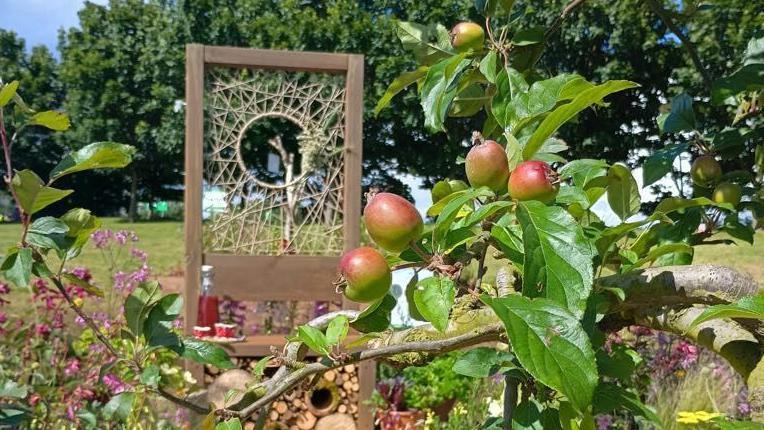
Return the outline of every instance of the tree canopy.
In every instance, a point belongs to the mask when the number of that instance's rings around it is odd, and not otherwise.
[[[182,183],[184,60],[185,42],[281,49],[360,53],[365,55],[364,183],[405,194],[407,190],[396,173],[407,173],[423,177],[427,186],[442,178],[463,176],[454,161],[466,153],[470,132],[482,124],[482,117],[450,120],[444,133],[427,133],[416,95],[408,93],[392,99],[392,107],[375,116],[372,110],[394,77],[417,67],[397,40],[395,23],[399,20],[423,23],[480,20],[471,1],[438,1],[340,0],[318,1],[228,0],[113,0],[104,6],[86,2],[79,14],[80,26],[62,32],[60,40],[61,61],[57,65],[47,49],[38,46],[26,54],[22,40],[8,32],[0,33],[3,80],[26,79],[23,86],[27,98],[41,104],[52,102],[55,91],[62,91],[75,127],[56,143],[70,146],[98,140],[115,140],[136,145],[140,153],[128,172],[90,173],[101,179],[91,192],[78,196],[103,214],[129,205],[129,193],[138,201],[179,197],[178,185]],[[656,4],[671,16],[677,28],[695,47],[710,78],[715,79],[741,56],[749,39],[761,32],[764,7],[760,2],[725,0],[698,9],[693,2],[667,2],[629,0],[620,2],[588,2],[574,12],[548,42],[548,47],[538,61],[539,69],[553,73],[574,72],[598,81],[629,78],[642,86],[637,90],[612,97],[611,108],[583,111],[577,125],[564,128],[560,136],[578,157],[602,156],[609,161],[635,161],[657,149],[681,137],[660,135],[654,113],[672,97],[682,92],[698,95],[705,85],[684,44],[651,8]],[[517,1],[512,16],[500,15],[493,19],[511,21],[528,29],[549,27],[567,1]],[[723,107],[703,112],[705,131],[721,129],[726,120]],[[29,143],[31,152],[44,146],[39,138],[37,144]],[[83,176],[83,188],[93,183],[92,176]],[[124,192],[134,183],[133,193]]]

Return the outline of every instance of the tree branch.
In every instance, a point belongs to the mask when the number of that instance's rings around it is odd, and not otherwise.
[[[555,19],[547,30],[544,35],[544,39],[547,40],[556,32],[558,31],[562,24],[572,12],[576,8],[582,4],[585,0],[573,0],[565,6],[561,12]]]
[[[696,68],[699,72],[701,76],[706,89],[710,91],[712,84],[712,78],[709,72],[703,65],[699,55],[697,49],[691,40],[687,37],[670,17],[668,11],[664,10],[657,0],[646,0],[646,2],[650,8],[679,39],[682,43],[682,45],[689,55]]]
[[[728,302],[757,293],[759,287],[752,278],[725,267],[700,265],[653,268],[624,275],[616,275],[598,279],[597,286],[622,288],[626,293],[626,304],[636,303],[640,306],[627,306],[628,312],[620,312],[605,318],[601,324],[610,332],[629,324],[637,324],[686,336],[716,352],[729,361],[736,370],[749,380],[751,392],[764,395],[764,383],[760,386],[748,376],[760,365],[764,374],[761,345],[754,333],[736,321],[724,320],[712,320],[688,331],[691,323],[704,310],[696,304]],[[453,317],[445,333],[438,332],[430,324],[401,331],[387,332],[384,336],[369,343],[369,349],[351,353],[346,360],[336,361],[326,358],[314,363],[300,363],[305,350],[300,343],[289,342],[284,351],[284,363],[272,378],[253,388],[250,393],[257,392],[260,396],[216,412],[223,417],[249,417],[308,378],[347,364],[368,360],[381,359],[406,364],[418,364],[434,355],[487,342],[507,341],[504,326],[490,308],[479,308]],[[325,315],[310,322],[311,326],[322,329],[336,316],[344,315],[351,319],[358,315],[358,311],[340,311]]]

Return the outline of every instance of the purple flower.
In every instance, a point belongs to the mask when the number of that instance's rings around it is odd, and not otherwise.
[[[595,419],[597,430],[606,430],[610,429],[613,425],[613,417],[610,415],[605,415],[599,414],[601,415],[597,415]]]
[[[679,365],[684,369],[686,369],[696,362],[697,362],[699,354],[698,347],[689,343],[685,341],[680,341],[674,348],[675,353],[678,355]]]
[[[51,331],[51,327],[47,324],[44,323],[40,324],[36,324],[35,328],[35,332],[37,335],[45,337],[49,335]]]
[[[86,324],[84,319],[78,315],[78,316],[75,317],[74,322],[80,327],[85,327]]]
[[[105,248],[108,244],[112,236],[111,230],[106,229],[104,230],[97,230],[91,234],[91,238],[95,244],[96,248],[101,249]]]
[[[0,282],[0,294],[7,294],[10,292],[10,288],[8,284]]]
[[[82,280],[89,281],[92,279],[92,275],[88,269],[84,267],[79,267],[79,266],[74,268],[69,272],[73,275],[78,278]]]
[[[118,394],[128,390],[129,386],[116,376],[108,372],[103,378],[103,382],[112,393],[113,394]]]
[[[132,248],[131,251],[131,255],[145,263],[146,262],[148,258],[148,254],[144,251],[137,248]]]
[[[0,324],[4,324],[7,320],[7,316],[4,312],[0,312]]]

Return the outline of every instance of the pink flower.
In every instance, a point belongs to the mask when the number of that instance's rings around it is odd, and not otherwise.
[[[4,324],[7,320],[7,316],[4,312],[0,312],[0,324]]]
[[[53,317],[52,322],[52,327],[55,329],[60,329],[64,328],[63,316],[62,312],[58,311],[57,310]]]
[[[78,316],[75,317],[74,322],[80,327],[85,327],[86,323],[84,319],[78,315]]]
[[[0,282],[0,294],[7,294],[10,292],[10,288],[8,284]]]
[[[693,345],[685,341],[681,341],[675,346],[674,351],[677,356],[678,354],[679,364],[683,369],[686,369],[696,362],[697,362],[699,353],[697,346]]]
[[[89,281],[92,279],[92,275],[88,269],[84,267],[75,267],[69,272],[73,275],[78,278],[82,280]]]
[[[41,399],[41,397],[40,395],[36,393],[32,393],[29,397],[28,399],[29,405],[33,407],[37,405]]]
[[[103,378],[103,382],[112,393],[113,394],[118,394],[128,390],[129,386],[117,377],[111,373],[107,373]]]
[[[40,324],[36,324],[35,329],[35,331],[37,335],[45,337],[49,335],[51,331],[51,327],[47,324],[44,323]]]
[[[146,252],[137,248],[132,248],[131,251],[131,255],[136,258],[144,262],[144,263],[147,261],[148,255]]]
[[[64,372],[65,376],[70,377],[76,374],[80,369],[80,362],[76,359],[70,359],[67,363],[64,369]]]
[[[106,229],[104,230],[98,230],[91,234],[91,238],[95,244],[96,248],[101,249],[105,248],[108,244],[112,236],[111,230]]]

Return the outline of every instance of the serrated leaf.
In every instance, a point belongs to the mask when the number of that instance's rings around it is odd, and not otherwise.
[[[415,304],[419,313],[439,331],[444,332],[448,324],[448,320],[451,308],[453,306],[456,292],[455,285],[453,281],[447,278],[437,277],[429,277],[418,282],[413,294]]]
[[[44,185],[43,181],[31,170],[26,169],[16,173],[12,179],[11,186],[19,199],[19,203],[24,211],[26,213],[31,215],[56,202],[66,197],[74,191],[72,190],[62,190],[50,187]]]
[[[662,133],[674,133],[682,131],[690,131],[696,128],[696,122],[692,104],[692,97],[685,93],[683,93],[672,99],[671,103],[670,112],[659,115],[657,121],[659,128]]]
[[[377,332],[383,331],[390,327],[391,317],[391,312],[396,307],[397,300],[389,293],[381,299],[373,303],[368,307],[352,321],[350,322],[350,326],[361,333]]]
[[[411,72],[406,72],[397,77],[390,85],[378,102],[374,109],[374,116],[378,115],[380,111],[387,107],[394,96],[411,84],[426,76],[427,72],[429,68],[427,66],[423,66]]]
[[[460,54],[444,59],[430,67],[422,85],[421,94],[421,104],[425,117],[425,127],[431,132],[445,131],[444,121],[452,103],[457,94],[459,78],[472,61],[465,58],[465,54]]]
[[[495,83],[497,78],[498,64],[498,56],[496,51],[491,50],[481,61],[479,65],[479,69],[488,82]]]
[[[598,375],[594,352],[588,337],[577,317],[551,300],[540,298],[532,300],[526,297],[515,295],[499,298],[493,298],[483,295],[482,300],[493,309],[505,325],[513,352],[525,370],[540,382],[558,391],[567,397],[578,411],[585,411],[591,403],[598,380]]]
[[[415,57],[420,64],[427,65],[435,64],[438,60],[454,55],[450,45],[450,36],[448,30],[440,24],[433,26],[427,26],[411,22],[399,21],[397,24],[397,29],[396,33],[404,48],[413,52]]]
[[[242,430],[242,426],[241,421],[237,418],[232,418],[217,424],[214,430]]]
[[[757,295],[750,297],[745,297],[733,303],[716,305],[710,306],[701,313],[691,324],[687,331],[691,331],[699,325],[708,321],[724,318],[743,318],[764,320],[764,295]]]
[[[328,341],[326,336],[321,331],[314,327],[306,325],[298,326],[297,339],[313,351],[323,355],[328,355],[330,352],[330,344]]]
[[[33,253],[32,249],[27,247],[21,248],[16,247],[9,251],[4,260],[0,268],[3,272],[4,278],[18,287],[23,288],[28,286],[31,280],[31,275],[33,263]]]
[[[136,396],[134,392],[123,392],[111,398],[107,404],[103,406],[103,414],[108,419],[116,418],[123,421],[126,420],[132,411]]]
[[[530,297],[542,296],[552,300],[579,317],[583,314],[593,282],[592,250],[579,223],[562,207],[548,206],[536,201],[528,201],[518,203],[517,217],[521,227],[525,252],[523,268],[523,294]]]
[[[169,294],[158,300],[151,308],[143,325],[143,333],[147,343],[150,347],[166,346],[174,349],[181,347],[181,341],[177,334],[173,330],[174,321],[178,318],[182,310],[183,300],[179,294]]]
[[[131,146],[112,142],[97,142],[88,145],[76,151],[69,154],[56,165],[50,173],[50,180],[52,181],[69,174],[87,170],[107,168],[120,168],[124,167],[130,163],[135,152],[135,148]]]
[[[640,194],[638,185],[629,168],[621,164],[615,164],[610,167],[607,176],[607,197],[609,205],[612,209],[619,217],[623,221],[635,214],[639,211],[641,203]]]
[[[490,197],[494,195],[487,187],[482,187],[478,189],[469,189],[462,193],[456,193],[452,194],[453,198],[449,199],[440,213],[435,223],[433,231],[433,242],[439,249],[445,246],[444,240],[447,234],[463,206],[475,199],[479,197]]]
[[[161,378],[159,366],[152,364],[142,370],[140,377],[140,382],[145,385],[152,387],[157,387]]]
[[[561,179],[572,178],[574,185],[586,190],[587,185],[592,179],[607,175],[608,165],[604,160],[588,159],[580,159],[578,160],[574,160],[561,167],[559,171]]]
[[[6,106],[14,96],[19,86],[19,81],[15,80],[11,82],[4,85],[0,90],[0,108]]]
[[[452,369],[454,373],[476,378],[485,378],[494,374],[503,366],[507,363],[511,363],[514,357],[511,353],[487,347],[478,347],[469,350],[459,357],[454,363]]]
[[[329,324],[326,330],[326,337],[328,345],[338,345],[344,340],[347,335],[349,327],[349,319],[345,316],[338,316],[333,319]]]
[[[637,395],[611,382],[601,382],[595,391],[593,404],[594,408],[593,413],[612,413],[624,409],[635,416],[640,416],[648,419],[655,428],[662,429],[662,423],[656,412],[643,403]]]
[[[673,162],[680,154],[686,151],[688,147],[687,143],[682,142],[670,145],[655,152],[646,159],[643,165],[643,186],[647,186],[652,184],[673,170]]]
[[[143,326],[148,314],[152,307],[160,298],[160,284],[156,281],[148,281],[140,284],[127,298],[124,305],[124,312],[127,326],[131,333],[137,337],[141,335],[143,331]]]
[[[182,340],[182,350],[181,357],[190,359],[200,364],[209,364],[222,369],[230,369],[235,367],[227,353],[221,347],[210,342],[203,341],[189,337]]]
[[[60,251],[67,249],[74,241],[67,235],[69,228],[64,222],[54,217],[42,217],[36,219],[30,226],[27,235],[27,241],[31,244],[39,248],[46,249],[54,249]]]
[[[67,115],[61,112],[53,111],[45,111],[34,114],[29,121],[31,125],[39,125],[55,131],[65,131],[69,129],[71,124]]]
[[[638,84],[628,81],[614,80],[588,89],[581,92],[568,103],[555,108],[549,115],[545,117],[526,144],[523,151],[523,158],[527,160],[531,159],[545,141],[565,123],[571,119],[580,112],[603,99],[606,96],[613,93],[638,86]]]

